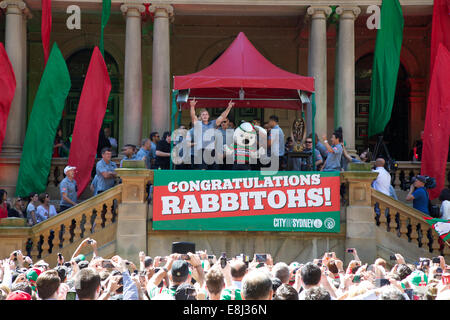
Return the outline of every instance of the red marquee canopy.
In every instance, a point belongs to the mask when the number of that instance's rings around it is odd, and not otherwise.
[[[248,107],[297,109],[301,108],[301,103],[298,90],[314,92],[314,78],[301,76],[281,69],[274,65],[258,52],[242,31],[223,54],[212,64],[199,72],[187,75],[174,77],[174,90],[190,89],[189,98],[195,98],[199,99],[196,107],[226,107],[228,101],[232,98],[235,103],[235,107]],[[189,103],[182,103],[182,108],[189,108]],[[243,99],[239,100],[242,89],[244,94]]]

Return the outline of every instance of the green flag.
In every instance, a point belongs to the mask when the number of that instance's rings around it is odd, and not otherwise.
[[[47,186],[47,181],[50,169],[54,142],[56,134],[57,128],[60,122],[66,98],[71,86],[70,76],[64,58],[55,42],[45,67],[37,93],[34,102],[27,129],[21,158],[18,179],[16,190],[16,196],[26,197],[32,192],[36,192],[40,193],[45,191]]]
[[[104,29],[108,21],[110,16],[111,6],[111,0],[103,0],[102,5],[102,9],[101,28],[101,32],[99,49],[103,56],[104,56]]]
[[[400,62],[400,54],[402,42],[404,21],[401,7],[398,0],[383,0],[381,9],[380,22],[380,28],[377,32],[375,51],[372,72],[371,94],[370,98],[369,115],[369,136],[382,133],[390,119],[395,95],[397,78]]]

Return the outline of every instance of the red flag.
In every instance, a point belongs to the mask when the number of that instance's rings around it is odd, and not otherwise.
[[[41,26],[41,33],[42,41],[44,52],[45,64],[46,64],[49,56],[50,48],[50,38],[52,22],[51,7],[51,0],[42,0],[42,4],[41,5],[42,9]]]
[[[0,43],[0,154],[1,152],[6,130],[8,116],[10,111],[11,104],[14,97],[16,85],[16,81],[14,72],[6,51],[2,43]]]
[[[442,43],[450,52],[450,0],[434,0],[433,13],[432,24],[431,43],[430,60],[430,72],[434,71],[434,65],[436,57],[439,44]]]
[[[111,88],[111,84],[105,62],[99,48],[96,46],[93,51],[83,87],[79,103],[73,132],[68,163],[71,166],[75,166],[77,171],[75,177],[78,187],[78,196],[82,193],[90,181],[91,173],[96,157],[99,134],[107,107],[107,103]]]
[[[436,199],[444,187],[445,181],[445,170],[448,152],[450,133],[450,92],[449,88],[450,80],[450,53],[444,45],[440,43],[437,53],[431,78],[425,123],[423,148],[421,174],[436,178],[437,186],[429,191],[430,199]]]

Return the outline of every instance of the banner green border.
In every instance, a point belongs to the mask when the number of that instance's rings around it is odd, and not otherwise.
[[[167,186],[170,182],[181,181],[190,181],[210,179],[231,179],[235,178],[258,177],[263,180],[264,177],[298,175],[305,175],[320,174],[321,177],[340,177],[340,171],[323,172],[313,171],[276,171],[270,172],[268,171],[263,174],[259,171],[214,170],[154,170],[154,186]]]
[[[189,219],[161,221],[153,221],[153,230],[190,230],[229,231],[265,231],[288,232],[311,232],[340,233],[340,211],[333,212],[302,213],[300,214],[277,214],[269,215],[245,216],[218,218]],[[308,219],[321,220],[322,224],[321,228],[312,228],[274,227],[273,218],[288,219]],[[325,221],[329,218],[334,219],[334,226],[329,229],[325,226]]]

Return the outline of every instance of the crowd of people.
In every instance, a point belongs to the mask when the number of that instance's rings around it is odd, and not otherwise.
[[[341,257],[337,257],[335,252],[327,252],[311,261],[275,261],[269,253],[255,254],[252,259],[243,254],[227,258],[226,252],[218,256],[202,251],[179,253],[171,253],[166,256],[149,257],[142,251],[136,259],[139,266],[117,255],[107,259],[98,255],[97,243],[94,239],[85,238],[68,260],[58,253],[56,261],[34,261],[19,250],[12,252],[9,257],[0,260],[0,300],[273,300],[450,300],[450,267],[442,256],[427,258],[419,258],[415,263],[407,263],[401,254],[391,255],[389,262],[379,257],[374,261],[361,261],[355,248],[346,249],[346,254],[350,255],[349,263],[345,266]],[[89,261],[86,254],[91,252],[93,257]]]

